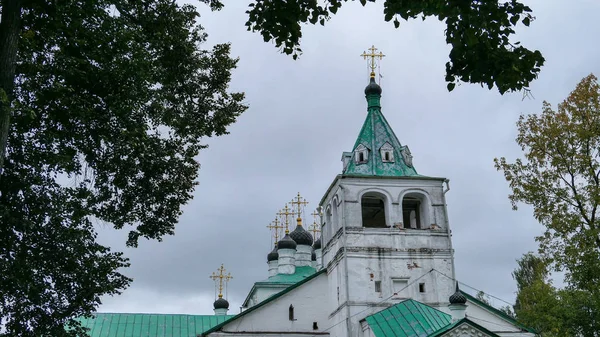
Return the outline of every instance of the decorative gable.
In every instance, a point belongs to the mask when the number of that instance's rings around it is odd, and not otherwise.
[[[388,142],[386,142],[381,146],[380,150],[380,154],[383,162],[392,163],[394,162],[394,149],[392,145]]]
[[[403,146],[402,151],[401,149],[401,154],[405,163],[407,166],[412,168],[413,166],[412,157],[413,159],[413,157],[408,147],[409,146]]]
[[[356,164],[363,164],[368,162],[369,149],[365,146],[363,144],[359,144],[356,148],[354,152],[355,160]]]

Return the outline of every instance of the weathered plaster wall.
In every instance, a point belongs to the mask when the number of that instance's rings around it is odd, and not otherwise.
[[[293,332],[311,332],[309,333],[321,332],[328,327],[327,290],[327,275],[323,274],[271,302],[224,326],[223,330],[227,332],[259,332],[264,331],[288,333]],[[295,321],[289,321],[289,306],[293,305],[294,309]],[[317,322],[319,330],[313,330],[313,322]],[[210,336],[216,336],[219,334],[213,334]]]

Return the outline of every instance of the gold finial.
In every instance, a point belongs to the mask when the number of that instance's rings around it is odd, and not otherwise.
[[[297,208],[295,214],[297,214],[297,223],[300,227],[302,224],[302,217],[301,219],[302,206],[304,206],[308,204],[308,203],[305,199],[301,197],[300,193],[298,192],[297,196],[289,203],[292,205],[292,208],[295,207]]]
[[[292,212],[290,212],[290,208],[289,210],[287,203],[284,208],[278,213],[278,215],[284,217],[285,221],[285,234],[289,234],[289,216],[295,214]]]
[[[219,285],[219,293],[218,297],[222,299],[223,295],[222,292],[224,283],[226,284],[229,280],[233,278],[230,273],[226,274],[225,273],[225,269],[222,263],[221,266],[217,269],[218,273],[218,274],[214,271],[210,277],[212,279],[216,282],[218,279]]]
[[[317,233],[321,232],[319,229],[319,225],[317,222],[317,216],[321,215],[320,214],[316,212],[316,210],[310,215],[313,215],[314,219],[313,224],[307,229],[312,232],[313,232],[313,239],[316,240],[317,238]]]
[[[267,226],[266,227],[273,231],[273,235],[275,242],[275,244],[277,244],[279,237],[279,230],[284,228],[280,221],[276,216],[275,219],[272,223]]]
[[[364,52],[359,56],[362,56],[366,61],[369,56],[371,58],[370,63],[371,72],[370,75],[371,78],[375,78],[376,61],[376,57],[377,58],[381,59],[386,56],[381,52],[377,53],[376,52],[378,49],[374,47],[374,44],[372,47],[368,49],[371,53]]]

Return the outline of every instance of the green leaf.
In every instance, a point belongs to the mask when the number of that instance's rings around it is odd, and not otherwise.
[[[397,28],[400,26],[400,22],[396,19],[395,18],[393,22],[396,29]]]
[[[447,84],[447,89],[449,92],[453,91],[455,87],[455,83],[451,83],[453,82]]]

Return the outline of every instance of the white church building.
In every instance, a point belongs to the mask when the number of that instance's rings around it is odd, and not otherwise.
[[[413,166],[410,150],[401,144],[383,115],[380,102],[382,90],[371,73],[370,82],[366,88],[367,116],[351,152],[342,152],[342,171],[334,178],[318,205],[323,214],[320,225],[321,237],[313,243],[313,236],[305,229],[300,217],[295,229],[284,236],[267,256],[269,276],[252,287],[239,314],[226,315],[229,305],[222,297],[215,302],[215,316],[198,315],[100,314],[82,323],[91,328],[91,336],[121,337],[138,336],[214,337],[237,336],[251,337],[260,336],[294,337],[317,336],[346,337],[386,337],[481,336],[498,337],[536,336],[534,331],[520,324],[511,317],[459,289],[454,269],[452,241],[446,206],[447,179],[420,175]],[[298,197],[298,209],[302,203]]]

